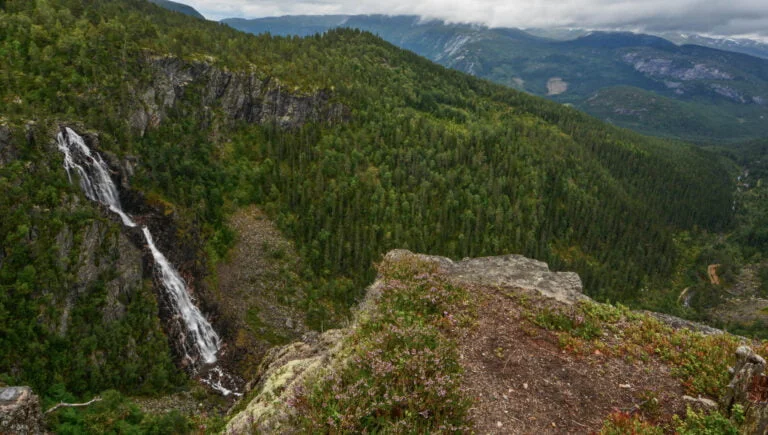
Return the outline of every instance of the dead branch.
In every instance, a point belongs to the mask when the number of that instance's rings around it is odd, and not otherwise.
[[[43,413],[46,414],[51,413],[59,408],[66,407],[84,407],[90,405],[94,403],[103,400],[98,396],[87,402],[83,403],[67,403],[61,402],[55,405]]]

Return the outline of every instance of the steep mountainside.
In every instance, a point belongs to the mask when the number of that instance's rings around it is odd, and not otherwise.
[[[563,103],[568,103],[608,121],[648,133],[702,141],[715,140],[728,141],[765,136],[768,131],[768,60],[694,45],[679,46],[655,36],[626,33],[591,32],[572,40],[553,40],[534,36],[520,30],[428,21],[411,16],[373,16],[308,16],[267,18],[250,20],[232,19],[222,21],[236,28],[254,33],[269,32],[282,35],[306,35],[336,27],[349,27],[370,31],[399,46],[413,51],[443,65]],[[633,98],[605,99],[604,89],[618,86],[635,88]],[[644,116],[644,109],[656,99],[672,101],[656,109],[665,110],[655,116]],[[709,125],[703,130],[688,128],[693,124]],[[693,110],[679,112],[680,103]],[[600,110],[590,103],[599,100]],[[718,122],[710,124],[714,117]]]
[[[677,296],[664,291],[681,261],[677,235],[698,228],[713,232],[731,225],[732,184],[727,170],[711,153],[680,143],[645,137],[606,125],[575,110],[445,68],[358,30],[337,30],[304,39],[249,35],[222,25],[163,10],[143,0],[5,0],[0,11],[0,175],[0,383],[31,385],[46,403],[87,399],[109,388],[132,394],[154,394],[189,388],[188,379],[209,375],[212,368],[183,354],[186,337],[169,299],[156,247],[176,269],[179,281],[220,338],[217,366],[234,377],[250,373],[268,347],[293,340],[308,329],[324,330],[344,322],[375,273],[373,266],[391,248],[408,248],[455,258],[520,253],[581,274],[587,295],[645,306],[672,304]],[[68,177],[58,135],[84,138],[78,163],[87,168],[98,161],[116,189],[121,211],[134,221],[133,227],[115,213],[115,204],[91,200],[75,171]],[[51,425],[107,432],[118,422],[142,425],[139,411],[114,411],[123,417],[97,419],[66,409],[52,417]],[[103,394],[105,410],[123,407],[115,391]]]
[[[201,19],[205,19],[205,17],[192,7],[185,4],[172,1],[168,0],[149,0],[150,2],[158,5],[167,9],[178,12],[197,18]]]

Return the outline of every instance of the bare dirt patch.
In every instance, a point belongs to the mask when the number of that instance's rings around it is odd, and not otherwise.
[[[707,273],[710,280],[711,284],[716,285],[720,285],[720,280],[718,275],[717,274],[717,268],[721,265],[719,264],[711,264],[708,266]]]
[[[525,304],[518,303],[515,296],[510,296],[507,289],[479,289],[478,324],[459,339],[459,347],[465,372],[463,389],[477,401],[470,412],[477,433],[513,434],[544,433],[548,434],[589,433],[600,430],[606,416],[615,411],[636,412],[653,409],[652,419],[662,423],[671,420],[673,414],[684,413],[685,407],[682,398],[684,392],[679,380],[672,377],[667,366],[654,360],[630,362],[622,357],[610,357],[598,353],[580,357],[559,348],[557,334],[535,325],[526,318],[524,305],[556,303],[541,299],[531,294]],[[656,398],[657,402],[649,404],[650,398]]]

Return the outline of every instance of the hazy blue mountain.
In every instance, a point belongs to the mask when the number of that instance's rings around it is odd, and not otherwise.
[[[659,35],[673,42],[680,44],[693,44],[741,53],[768,59],[768,43],[746,38],[727,38],[711,37],[693,34],[668,32]]]
[[[666,39],[679,45],[691,44],[735,52],[768,59],[768,43],[753,39],[743,38],[708,36],[690,33],[674,32],[671,31],[667,32],[655,33],[653,35]],[[569,40],[578,38],[590,32],[591,30],[575,28],[526,28],[525,31],[531,34],[542,37],[559,40]]]
[[[648,133],[702,141],[727,141],[767,136],[768,130],[768,60],[742,54],[694,45],[679,45],[657,36],[620,32],[572,32],[579,37],[567,40],[549,38],[510,28],[490,28],[478,25],[450,24],[437,20],[426,21],[414,16],[394,16],[372,15],[336,16],[290,16],[248,20],[228,19],[222,22],[245,32],[305,36],[336,27],[349,27],[369,31],[396,45],[426,57],[440,64],[534,94],[572,105],[613,123]],[[622,92],[608,91],[618,86]]]
[[[147,0],[150,2],[170,10],[178,12],[201,19],[205,19],[205,17],[194,8],[185,4],[176,2],[169,0]]]

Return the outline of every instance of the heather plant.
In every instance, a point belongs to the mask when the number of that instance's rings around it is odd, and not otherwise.
[[[644,420],[640,415],[634,414],[634,415],[621,411],[616,411],[609,415],[604,422],[603,426],[599,433],[601,435],[660,435],[664,433],[662,429]]]
[[[602,334],[602,329],[600,325],[577,313],[563,313],[556,310],[546,309],[535,316],[535,323],[540,326],[553,330],[565,331],[574,336],[585,340],[589,340],[597,337]]]
[[[563,349],[580,354],[586,354],[598,350],[602,353],[646,361],[654,357],[670,364],[673,374],[680,379],[689,394],[703,394],[718,398],[729,381],[728,367],[740,340],[730,334],[706,335],[686,329],[675,330],[652,317],[632,312],[625,307],[591,302],[584,302],[570,307],[562,306],[540,308],[529,314],[529,320],[536,325],[558,333],[558,342]]]
[[[624,331],[625,348],[630,349],[642,355],[653,355],[660,358],[672,366],[672,372],[681,379],[689,394],[703,394],[718,398],[731,378],[727,368],[732,364],[735,351],[739,344],[739,338],[728,334],[706,335],[686,329],[675,330],[648,316],[641,321],[632,322]]]
[[[380,267],[385,276],[377,305],[367,313],[345,345],[352,350],[345,359],[300,387],[292,403],[300,426],[310,432],[383,432],[406,433],[447,432],[467,430],[467,412],[470,402],[463,396],[460,388],[462,372],[455,343],[450,338],[451,332],[462,326],[462,320],[472,315],[466,290],[455,287],[431,273],[419,273],[423,268],[410,260]]]
[[[733,416],[729,419],[717,411],[709,412],[696,412],[689,408],[687,410],[686,417],[684,420],[676,416],[675,421],[676,425],[675,432],[681,435],[737,435],[740,433],[738,425],[742,423],[744,418],[743,408],[737,404],[732,411]]]
[[[736,435],[740,434],[739,427],[744,418],[743,408],[738,404],[734,409],[732,418],[727,418],[718,411],[695,411],[688,407],[684,418],[676,415],[673,418],[673,433],[681,435]],[[603,423],[600,435],[660,435],[669,431],[648,421],[641,414],[632,414],[622,411],[615,411],[608,416]]]

